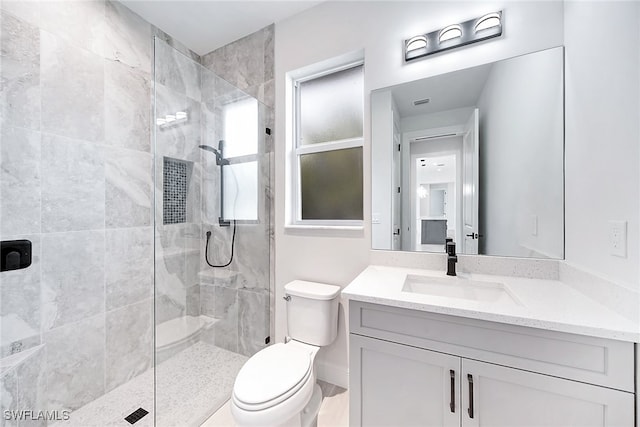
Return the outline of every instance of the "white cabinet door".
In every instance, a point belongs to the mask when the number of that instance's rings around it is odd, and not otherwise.
[[[462,380],[462,427],[484,426],[489,427],[602,427],[632,427],[634,422],[634,395],[630,393],[563,379],[466,359],[463,359]]]
[[[460,369],[461,359],[458,357],[351,334],[350,339],[350,426],[391,426],[396,427],[413,426],[453,427],[460,425]]]

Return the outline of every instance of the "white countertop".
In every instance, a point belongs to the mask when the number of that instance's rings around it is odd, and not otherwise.
[[[407,275],[425,275],[446,278],[444,271],[438,271],[382,266],[369,266],[342,291],[342,296],[347,299],[442,314],[570,333],[631,342],[640,342],[640,326],[620,315],[561,281],[475,274],[464,274],[464,277],[473,280],[501,283],[519,303],[474,301],[460,298],[435,296],[401,291]]]

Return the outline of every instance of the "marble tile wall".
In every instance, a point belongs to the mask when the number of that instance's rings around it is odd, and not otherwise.
[[[259,222],[238,224],[233,263],[227,269],[214,269],[213,278],[209,277],[201,282],[201,311],[220,319],[207,336],[215,345],[250,356],[265,346],[265,338],[273,334],[273,256],[274,252],[273,217],[274,157],[272,142],[274,127],[274,24],[218,49],[202,57],[202,65],[216,74],[210,77],[209,73],[203,73],[203,126],[213,126],[203,133],[207,144],[216,146],[218,140],[222,138],[221,127],[214,124],[221,122],[220,104],[242,95],[238,89],[258,99],[261,103],[260,108],[261,126],[271,129],[271,136],[263,134],[259,146]],[[212,232],[212,244],[209,249],[211,260],[228,260],[230,252],[231,230],[216,225],[219,202],[218,197],[207,197],[203,202],[205,228]],[[209,195],[217,193],[219,171],[213,164],[207,166],[203,181],[203,192]],[[207,271],[207,265],[202,266],[203,271]],[[213,103],[209,97],[213,93]]]
[[[156,158],[156,262],[156,325],[187,315],[200,316],[200,294],[198,276],[200,270],[201,224],[201,199],[202,151],[198,147],[201,143],[201,75],[202,69],[197,56],[190,54],[164,36],[155,42],[155,67],[156,71],[155,104],[157,118],[186,111],[187,119],[170,125],[158,126],[155,122]],[[187,163],[186,221],[172,224],[164,224],[163,190],[164,186],[163,167],[165,157]]]
[[[154,256],[156,267],[156,323],[182,316],[205,314],[221,319],[210,332],[220,346],[248,355],[262,347],[270,329],[273,239],[272,202],[273,152],[270,137],[261,143],[261,211],[259,224],[239,224],[234,264],[214,273],[215,280],[202,282],[199,273],[211,271],[203,264],[204,234],[209,229],[220,242],[230,243],[229,230],[217,227],[218,183],[211,156],[198,148],[201,143],[217,144],[215,109],[212,100],[238,89],[201,67],[201,58],[115,1],[1,1],[0,6],[0,49],[3,60],[0,83],[0,239],[27,238],[33,242],[33,264],[27,269],[0,274],[0,359],[22,356],[20,364],[0,371],[1,407],[46,410],[76,409],[150,368],[153,360]],[[208,67],[273,108],[273,25],[208,56]],[[191,162],[187,222],[153,228],[153,212],[162,214],[162,206],[152,204],[162,193],[161,167],[164,156]],[[186,111],[189,119],[180,125],[157,129],[152,112],[153,36],[162,41],[156,47],[158,56],[157,115]],[[225,244],[212,247],[212,256],[226,257]],[[273,111],[264,109],[265,125],[273,129]],[[151,142],[156,133],[155,165]]]
[[[0,48],[2,59],[0,86],[0,239],[5,240],[24,238],[33,241],[33,264],[27,269],[0,273],[0,359],[20,358],[20,363],[2,371],[2,406],[37,410],[76,409],[151,367],[152,361],[153,232],[152,227],[153,165],[150,141],[153,34],[163,34],[117,2],[102,0],[81,1],[1,1],[0,6]]]

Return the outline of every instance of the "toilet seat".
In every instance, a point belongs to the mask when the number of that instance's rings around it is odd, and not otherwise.
[[[233,390],[233,402],[238,408],[248,411],[261,411],[275,406],[288,399],[306,385],[310,383],[309,379],[313,376],[313,361],[314,351],[304,346],[289,345],[280,343],[263,349],[250,358],[241,369],[236,378]]]

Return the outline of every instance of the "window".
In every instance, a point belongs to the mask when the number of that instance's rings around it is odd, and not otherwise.
[[[258,220],[258,135],[259,130],[258,103],[256,99],[249,97],[245,97],[226,104],[222,107],[222,117],[224,137],[223,144],[223,152],[225,164],[222,168],[223,179],[222,192],[223,196],[222,215],[224,220],[232,219],[253,221]]]
[[[313,225],[362,225],[363,215],[363,64],[357,63],[294,82],[295,99],[294,148],[293,180],[294,184],[293,211],[294,224]]]

